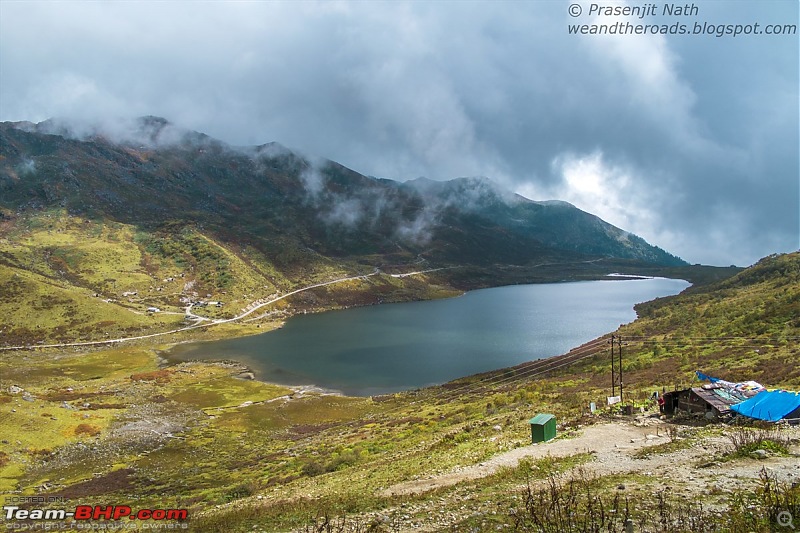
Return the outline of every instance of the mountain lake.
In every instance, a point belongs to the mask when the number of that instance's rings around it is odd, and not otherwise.
[[[383,394],[443,383],[456,378],[561,354],[636,319],[633,304],[678,293],[690,285],[686,281],[661,278],[611,280],[506,286],[472,291],[451,299],[379,305],[291,317],[281,329],[258,335],[232,339],[178,345],[165,354],[169,361],[225,359],[238,361],[249,366],[259,380],[288,385],[312,385],[356,396]]]

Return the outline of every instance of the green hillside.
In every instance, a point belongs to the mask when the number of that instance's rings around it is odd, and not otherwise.
[[[708,374],[732,381],[752,379],[770,386],[783,386],[800,390],[800,261],[800,253],[770,256],[738,274],[719,283],[690,289],[679,295],[636,306],[640,319],[618,331],[632,344],[630,368],[645,367],[654,362],[648,372],[657,372],[656,377],[674,375],[684,381],[690,380],[693,371],[699,369]]]
[[[676,424],[641,415],[634,421],[605,408],[611,380],[608,336],[597,339],[562,356],[463,378],[440,386],[369,398],[338,397],[312,388],[287,388],[257,381],[237,362],[167,364],[161,354],[175,343],[254,333],[275,327],[292,314],[376,303],[453,296],[466,289],[507,284],[603,278],[610,273],[677,277],[695,284],[681,294],[638,305],[639,319],[613,333],[623,339],[626,404],[653,409],[652,392],[693,385],[695,369],[731,381],[758,380],[768,387],[800,389],[800,252],[771,256],[748,269],[693,266],[564,202],[533,202],[480,178],[400,183],[366,177],[330,161],[314,162],[275,144],[236,149],[151,116],[138,122],[131,139],[113,141],[98,132],[79,139],[56,124],[0,124],[0,490],[6,495],[65,497],[82,505],[135,502],[139,508],[187,508],[192,531],[374,531],[621,530],[629,517],[642,531],[769,530],[779,509],[799,504],[800,494],[768,476],[794,475],[800,434],[776,432],[765,458],[731,453],[724,440],[734,430],[695,419]],[[549,445],[531,448],[528,418],[543,411],[557,416],[559,437]],[[547,527],[536,521],[560,508]],[[132,339],[127,345],[82,344]]]
[[[534,363],[463,379],[442,386],[382,397],[352,398],[290,390],[235,378],[241,367],[193,362],[159,369],[155,350],[145,347],[72,354],[63,352],[11,353],[1,356],[0,426],[8,437],[0,447],[2,488],[32,495],[46,485],[50,494],[79,498],[81,504],[136,500],[140,506],[188,507],[193,531],[305,531],[345,523],[356,530],[392,531],[436,522],[438,530],[528,529],[519,512],[526,507],[525,490],[581,465],[591,469],[598,461],[590,448],[557,457],[533,459],[474,478],[454,479],[436,488],[404,493],[404,487],[478,468],[500,454],[520,449],[531,441],[526,420],[536,412],[555,413],[564,444],[604,418],[586,416],[589,401],[602,405],[609,392],[610,368],[606,339],[597,339],[560,360]],[[653,389],[688,383],[695,368],[730,380],[759,379],[767,386],[797,387],[800,253],[770,257],[731,278],[639,306],[640,319],[616,332],[625,338],[625,370],[628,401],[644,406]],[[660,478],[640,474],[600,475],[578,485],[609,506],[623,484],[630,514],[642,521],[667,510],[678,521],[681,479],[674,480],[665,504],[653,496],[664,487]],[[743,516],[745,502],[757,506],[757,489],[742,478],[742,489],[703,494],[714,507],[731,511],[719,515],[692,507],[692,516],[718,528],[743,527],[753,531],[768,531],[768,522]],[[710,426],[706,429],[676,428],[684,438],[642,449],[642,457],[691,453],[701,458],[688,465],[698,477],[706,474],[698,464],[721,461],[714,445],[706,450],[697,443],[718,442],[724,430]],[[33,429],[48,440],[31,439]],[[13,384],[26,392],[7,392]]]
[[[450,296],[467,289],[508,284],[601,278],[618,270],[634,273],[666,268],[686,269],[684,261],[564,202],[534,202],[514,194],[485,179],[458,179],[442,183],[419,180],[401,183],[367,177],[331,161],[314,161],[275,144],[243,148],[232,147],[199,133],[182,130],[155,116],[135,120],[126,139],[114,139],[100,131],[78,137],[60,122],[0,123],[0,285],[1,347],[86,342],[169,333],[163,341],[257,332],[258,327],[272,327],[291,314],[357,305]],[[210,320],[229,320],[264,302],[304,287],[366,274],[370,278],[331,286],[278,302],[246,323],[209,328]],[[424,272],[414,277],[396,278],[393,273]],[[192,302],[199,302],[188,318],[183,315]]]

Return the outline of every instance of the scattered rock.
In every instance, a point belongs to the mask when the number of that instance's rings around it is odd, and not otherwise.
[[[35,397],[30,394],[26,392],[25,392],[22,397],[23,400],[26,401],[31,402],[35,401]]]
[[[25,391],[20,387],[15,385],[11,385],[8,390],[10,394],[18,394]]]
[[[617,487],[618,490],[625,490],[626,486],[623,484],[619,484]]]
[[[760,460],[765,459],[769,456],[767,451],[762,449],[759,449],[754,451],[750,454],[753,458],[758,459]]]

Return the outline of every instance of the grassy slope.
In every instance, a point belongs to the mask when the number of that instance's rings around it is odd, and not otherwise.
[[[632,383],[662,383],[670,378],[685,383],[692,381],[694,370],[702,370],[708,374],[734,381],[753,379],[775,387],[800,388],[800,299],[800,252],[763,259],[752,267],[720,283],[691,289],[680,295],[639,305],[637,309],[640,319],[618,331],[631,343],[626,365]]]
[[[160,507],[189,506],[195,529],[205,531],[250,531],[255,523],[266,531],[302,527],[316,516],[378,511],[401,504],[419,508],[456,497],[470,503],[470,510],[503,509],[513,505],[512,493],[526,475],[542,476],[560,463],[530,465],[482,480],[421,496],[383,497],[380,491],[395,483],[477,462],[528,442],[527,416],[536,411],[555,412],[566,429],[580,421],[588,401],[599,401],[606,395],[610,372],[607,349],[545,379],[507,371],[460,380],[459,384],[371,399],[293,393],[271,385],[234,379],[238,368],[190,363],[159,371],[153,351],[145,348],[126,348],[89,353],[7,354],[0,360],[0,427],[6,436],[0,447],[0,482],[4,490],[71,495],[83,503],[131,500]],[[731,380],[759,378],[768,386],[798,387],[797,353],[800,253],[771,258],[726,281],[638,307],[641,318],[617,332],[632,340],[626,348],[626,379],[630,398],[643,400],[653,388],[688,381],[696,368]],[[7,391],[13,383],[36,397],[31,402]]]
[[[397,264],[386,264],[386,257],[377,256],[331,259],[305,249],[307,258],[302,269],[276,263],[254,246],[222,240],[193,225],[173,223],[150,229],[104,219],[96,220],[69,214],[62,208],[21,214],[6,212],[0,218],[0,326],[3,346],[93,341],[168,331],[187,326],[182,313],[188,300],[222,301],[224,306],[195,307],[195,313],[213,319],[234,317],[254,301],[264,301],[298,288],[335,279],[373,272],[376,264],[387,274],[429,269],[432,265],[407,256]],[[649,273],[689,278],[708,275],[701,267],[649,268],[626,260],[607,259],[600,261],[546,262],[532,266],[455,267],[437,271],[424,276],[396,278],[384,274],[364,280],[333,285],[300,294],[264,310],[265,320],[253,321],[236,328],[222,328],[182,335],[171,340],[258,332],[257,325],[270,325],[295,313],[377,303],[453,296],[462,290],[507,284],[603,278],[609,272]],[[158,307],[162,312],[148,315],[147,308]],[[727,269],[713,269],[709,275],[727,273]]]
[[[264,300],[303,286],[372,271],[369,267],[345,261],[337,263],[321,256],[309,263],[304,272],[284,272],[256,249],[243,245],[224,245],[191,225],[148,231],[106,220],[96,221],[70,215],[60,209],[6,218],[0,229],[0,329],[4,346],[100,340],[172,330],[186,326],[183,313],[187,300],[222,301],[224,306],[195,307],[194,312],[209,318],[229,318],[239,313],[253,301]],[[352,282],[310,292],[276,304],[268,310],[273,321],[294,312],[389,301],[428,298],[455,294],[454,290],[413,279],[399,279],[383,276],[364,282]],[[215,334],[223,335],[259,332],[251,322],[250,327],[214,328]],[[163,312],[148,314],[147,308],[158,307]]]
[[[335,465],[338,451],[330,443],[357,443],[359,449],[377,447],[377,453],[359,454],[355,465],[317,477],[297,479],[283,487],[267,489],[264,494],[270,504],[260,503],[230,510],[220,509],[214,518],[206,518],[209,527],[236,518],[243,531],[258,522],[267,529],[300,523],[318,515],[377,510],[397,505],[398,500],[373,496],[396,481],[448,470],[457,465],[475,464],[491,455],[527,442],[528,432],[524,419],[534,411],[554,411],[567,427],[577,423],[590,400],[599,403],[606,395],[611,370],[605,348],[600,354],[552,375],[549,379],[514,379],[508,371],[460,381],[460,388],[451,393],[439,387],[396,397],[384,419],[376,406],[367,431],[358,431],[347,426],[324,430],[311,448],[311,457],[325,456],[317,447],[327,444]],[[639,306],[640,319],[617,332],[630,339],[626,349],[626,381],[630,399],[644,404],[652,389],[678,382],[690,383],[693,371],[699,368],[731,380],[760,379],[768,386],[800,387],[797,364],[798,355],[800,282],[800,253],[770,258],[729,280]],[[497,509],[497,505],[515,505],[507,493],[525,476],[517,470],[500,479],[494,478],[419,497],[399,498],[411,506],[458,494],[476,509]],[[279,501],[309,495],[302,511]],[[499,386],[482,387],[478,380]],[[548,469],[541,467],[536,473],[539,477]],[[354,420],[355,428],[366,420]]]

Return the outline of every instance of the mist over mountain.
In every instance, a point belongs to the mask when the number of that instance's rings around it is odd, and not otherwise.
[[[525,265],[544,261],[613,258],[633,260],[652,265],[682,265],[684,261],[563,201],[536,202],[508,191],[486,178],[458,178],[443,183],[422,178],[403,183],[365,176],[332,161],[304,156],[276,143],[236,148],[197,132],[182,129],[160,117],[145,117],[102,126],[50,120],[37,124],[22,122],[0,124],[0,206],[6,219],[14,213],[60,208],[85,217],[112,219],[152,232],[169,231],[192,224],[226,242],[253,246],[277,263],[289,266],[302,263],[311,254],[334,258],[361,258],[373,264],[419,258],[439,264],[489,265],[496,263]]]

